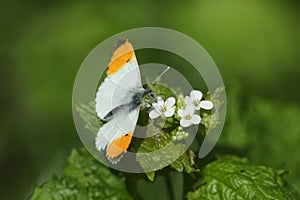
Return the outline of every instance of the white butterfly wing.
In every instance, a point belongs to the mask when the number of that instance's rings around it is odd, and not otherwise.
[[[138,119],[139,113],[139,106],[137,108],[129,112],[129,108],[123,108],[124,110],[122,111],[99,129],[95,142],[97,150],[101,151],[102,150],[106,149],[106,155],[109,160],[113,163],[115,163],[119,161],[121,157],[127,150],[131,141],[136,125]]]
[[[100,86],[96,94],[96,112],[99,118],[102,119],[111,111],[115,108],[121,105],[129,103],[131,96],[129,95],[138,88],[142,86],[141,83],[140,73],[137,61],[133,51],[133,53],[128,62],[123,63],[125,65],[119,67],[116,71],[112,71],[114,72],[110,74],[111,68],[118,68],[113,65],[112,67],[113,59],[110,63],[108,71],[108,75]],[[131,44],[127,41],[129,43],[130,47],[125,46],[126,43],[120,46],[119,48],[124,46],[130,50],[132,48]],[[118,49],[114,50],[118,52]]]
[[[122,155],[128,149],[138,119],[139,111],[139,106],[131,110],[130,105],[133,96],[138,89],[142,87],[139,68],[132,46],[127,40],[119,41],[111,59],[107,72],[107,76],[99,88],[96,95],[96,112],[99,118],[106,121],[106,116],[113,111],[116,111],[107,123],[102,126],[98,131],[95,143],[96,147],[99,151],[106,149],[106,157],[113,163],[118,162]]]

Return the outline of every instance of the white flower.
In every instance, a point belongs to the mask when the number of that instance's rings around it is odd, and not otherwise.
[[[201,120],[201,117],[198,115],[194,114],[194,108],[191,106],[186,106],[186,108],[184,109],[179,109],[177,113],[181,117],[180,124],[183,127],[187,127],[191,125],[192,124],[199,124]]]
[[[173,107],[175,103],[175,99],[174,97],[170,97],[165,101],[160,97],[158,97],[157,102],[152,104],[152,106],[155,108],[149,113],[149,117],[152,119],[154,119],[160,116],[169,117],[173,116],[175,111]]]
[[[187,106],[191,106],[196,110],[200,110],[200,108],[202,108],[208,110],[212,109],[213,107],[213,106],[212,102],[207,100],[202,100],[201,102],[202,96],[203,96],[201,92],[196,90],[192,90],[190,93],[190,96],[186,96],[185,99],[185,104],[186,102]]]

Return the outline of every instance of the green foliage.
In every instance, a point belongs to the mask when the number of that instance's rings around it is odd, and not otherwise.
[[[187,150],[187,151],[174,162],[170,165],[170,166],[178,171],[187,173],[188,174],[199,171],[199,169],[196,169],[194,166],[194,159],[195,155],[193,151],[190,149]]]
[[[227,92],[227,108],[225,125],[222,134],[218,143],[219,146],[223,146],[240,151],[245,149],[249,144],[250,139],[252,134],[250,130],[247,133],[247,130],[245,126],[245,118],[248,115],[244,112],[243,108],[244,104],[242,104],[241,91],[241,89],[237,83],[236,83],[229,85]]]
[[[220,88],[216,88],[212,93],[208,93],[206,98],[204,99],[210,100],[213,104],[213,110],[212,114],[211,111],[204,111],[202,115],[201,124],[203,124],[204,125],[206,130],[205,133],[207,133],[207,131],[210,127],[212,129],[216,127],[220,122],[220,111],[221,107],[224,103],[220,96],[224,91],[226,89],[223,87],[218,87]]]
[[[203,177],[200,177],[202,185],[193,191],[188,192],[187,199],[191,200],[206,199],[291,199],[298,199],[299,197],[293,188],[285,182],[284,175],[287,172],[283,170],[276,170],[263,166],[254,166],[249,164],[247,159],[230,156],[224,156],[219,158],[205,167],[202,172]],[[44,200],[53,199],[57,200],[70,199],[112,199],[129,200],[133,198],[127,191],[125,184],[125,180],[124,176],[119,176],[112,174],[108,168],[102,165],[96,160],[85,150],[78,151],[74,149],[68,159],[67,164],[64,170],[64,174],[61,178],[55,177],[42,185],[36,187],[31,200]],[[180,158],[180,162],[174,162],[172,167],[180,171],[184,171],[188,174],[196,169],[188,167],[191,161],[188,161],[190,157],[187,153]],[[155,173],[147,173],[150,179],[154,179]]]
[[[289,181],[299,188],[300,183],[297,177],[299,177],[299,162],[295,161],[298,152],[292,150],[298,145],[300,128],[294,125],[300,117],[298,107],[286,106],[284,110],[277,109],[283,106],[277,103],[271,103],[256,99],[251,98],[246,102],[242,101],[241,90],[236,83],[229,88],[227,104],[228,108],[226,124],[218,146],[222,150],[223,147],[227,149],[227,153],[242,152],[250,158],[253,163],[269,165],[276,167],[288,165],[292,176],[288,176]],[[266,167],[249,165],[246,160],[233,158],[222,158],[210,164],[204,169],[202,182],[207,182],[203,186],[193,192],[188,193],[189,199],[206,198],[210,198],[214,199],[223,198],[229,199],[234,198],[251,199],[253,196],[261,198],[266,197],[258,195],[268,195],[268,197],[293,199],[296,195],[293,189],[284,182],[282,171],[277,171]],[[168,118],[165,124],[156,123],[155,121],[149,124],[147,116],[143,118],[149,126],[147,134],[148,138],[143,139],[138,149],[137,160],[147,173],[145,173],[147,177],[150,181],[155,181],[156,172],[148,170],[153,169],[159,170],[165,167],[170,163],[169,167],[188,174],[199,171],[194,164],[194,154],[191,150],[185,151],[186,147],[181,143],[180,136],[185,132],[178,128],[178,125],[174,125],[174,119]],[[77,110],[86,123],[86,127],[92,131],[98,130],[102,122],[92,123],[97,118],[94,111],[94,103],[88,105],[80,104],[76,105]],[[161,94],[167,93],[166,98],[174,94],[158,85],[150,88]],[[68,184],[68,178],[62,182],[55,177],[49,187],[55,183],[58,187],[63,187],[62,184]],[[222,102],[216,102],[218,92],[214,92],[209,98],[214,101],[214,105],[222,104]],[[178,96],[177,104],[182,104],[182,97]],[[208,127],[210,121],[203,120],[203,124]],[[243,184],[247,185],[240,188],[238,184]],[[290,152],[290,156],[286,156],[286,152]],[[267,155],[275,155],[277,159]],[[290,138],[294,138],[291,144]],[[224,152],[216,150],[221,154]],[[261,189],[262,193],[258,192]]]
[[[158,170],[166,167],[169,163],[173,163],[179,157],[184,153],[185,148],[184,144],[179,143],[175,144],[171,136],[167,133],[161,130],[155,130],[154,125],[153,128],[149,130],[149,131],[152,136],[144,139],[139,148],[137,156],[137,160],[141,166],[146,172],[151,171],[154,169]]]
[[[110,170],[102,165],[96,160],[85,150],[77,151],[78,150],[73,150],[70,157],[68,158],[67,165],[64,171],[65,173],[61,178],[55,177],[50,180],[42,185],[36,187],[33,196],[29,199],[34,200],[44,200],[53,199],[57,200],[70,199],[102,199],[113,200],[117,199],[124,200],[128,200],[132,199],[128,193],[125,186],[124,179],[116,176],[110,172]]]
[[[202,186],[194,191],[187,193],[187,200],[210,199],[217,199],[228,200],[235,199],[239,200],[262,199],[284,199],[289,200],[299,199],[299,197],[293,188],[290,187],[285,181],[283,177],[284,171],[280,170],[276,170],[263,166],[255,166],[249,165],[248,160],[235,157],[222,157],[206,166],[203,172]]]
[[[248,157],[253,163],[258,164],[269,165],[275,167],[283,167],[288,169],[290,174],[287,179],[294,185],[299,193],[300,189],[300,170],[299,172],[300,162],[298,154],[299,150],[300,132],[300,127],[297,125],[300,117],[300,108],[291,104],[282,104],[278,102],[272,102],[255,98],[248,99],[248,102],[243,103],[241,89],[235,84],[230,87],[227,103],[228,107],[227,117],[225,127],[218,143],[218,147],[222,149],[226,149],[228,153],[243,153],[243,155]]]
[[[186,145],[181,142],[188,137],[189,133],[179,126],[179,117],[176,112],[179,109],[185,107],[184,97],[180,89],[174,89],[176,95],[169,89],[162,85],[157,84],[148,86],[157,96],[161,96],[165,99],[171,96],[177,97],[177,101],[175,107],[175,113],[174,117],[166,118],[166,121],[160,123],[153,119],[150,124],[148,124],[146,137],[142,142],[137,153],[137,160],[143,169],[147,172],[146,175],[149,180],[153,181],[155,176],[155,172],[150,170],[159,170],[169,165],[172,168],[178,171],[185,172],[188,174],[199,170],[194,167],[194,160],[195,154],[191,149],[185,150],[187,149]],[[203,124],[211,127],[217,125],[219,120],[219,108],[223,102],[220,102],[219,95],[225,88],[219,88],[210,96],[216,106],[212,122],[213,123],[209,123],[211,118],[207,112],[204,118],[205,123]]]
[[[155,171],[151,171],[153,172],[145,172],[145,174],[150,181],[154,181],[155,177]]]
[[[103,122],[99,120],[96,114],[95,103],[94,101],[87,104],[82,103],[80,102],[74,105],[76,110],[80,115],[86,124],[85,123],[85,128],[86,128],[91,131],[91,132],[96,134],[101,126],[103,125]]]
[[[298,107],[291,105],[284,105],[277,103],[272,103],[261,100],[252,100],[249,106],[250,109],[246,118],[247,122],[245,126],[247,130],[251,130],[251,138],[249,135],[249,145],[247,153],[248,156],[253,162],[277,167],[282,166],[289,170],[288,180],[297,188],[298,192],[300,191],[300,170],[299,172],[300,166],[299,153],[300,149],[299,145],[300,139],[300,126],[298,126],[300,115],[300,110]]]

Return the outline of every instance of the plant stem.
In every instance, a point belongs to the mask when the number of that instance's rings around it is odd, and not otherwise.
[[[174,195],[174,190],[171,177],[169,173],[167,177],[166,176],[167,180],[167,184],[169,196],[171,200],[175,200],[176,198]]]

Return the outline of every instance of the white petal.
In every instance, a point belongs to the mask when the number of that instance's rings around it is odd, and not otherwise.
[[[149,117],[152,119],[154,119],[158,117],[159,115],[160,117],[160,112],[159,114],[156,110],[152,110],[149,114]]]
[[[191,106],[187,106],[184,111],[184,115],[189,115],[187,114],[192,115],[194,112],[194,108]]]
[[[158,96],[156,102],[157,104],[163,106],[164,105],[164,101],[161,96]]]
[[[202,96],[202,92],[197,90],[192,90],[190,93],[191,98],[194,100],[198,99],[201,100],[203,95]]]
[[[193,115],[191,121],[191,123],[195,124],[199,124],[201,120],[201,117],[198,115]]]
[[[186,95],[185,100],[186,105],[193,105],[193,101],[192,103],[193,99],[192,101],[191,97],[187,96]]]
[[[205,100],[200,102],[200,107],[204,109],[209,110],[213,108],[213,103],[211,101]]]
[[[177,112],[177,114],[181,117],[185,116],[184,115],[184,110],[183,109],[179,109]]]
[[[159,110],[164,106],[162,103],[162,105],[158,103],[153,103],[152,105],[160,114]]]
[[[173,116],[175,112],[174,108],[170,107],[172,108],[166,108],[168,109],[164,112],[164,116],[166,117],[170,117]]]
[[[190,126],[191,122],[190,121],[185,119],[186,118],[183,118],[180,120],[180,124],[182,127],[186,127]]]
[[[165,104],[167,107],[171,107],[175,104],[175,100],[176,101],[174,97],[170,97],[166,100]]]

